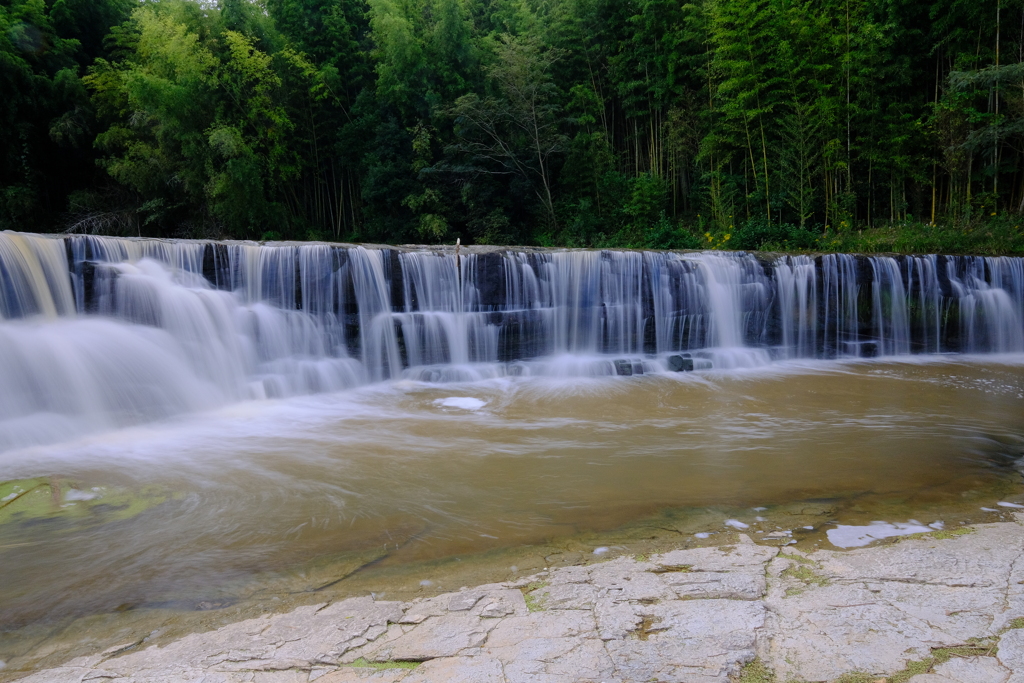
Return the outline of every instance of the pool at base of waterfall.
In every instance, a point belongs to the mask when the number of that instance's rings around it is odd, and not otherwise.
[[[436,591],[505,577],[518,570],[583,561],[598,547],[613,555],[689,543],[716,543],[741,530],[760,542],[844,547],[924,528],[953,530],[963,522],[1004,518],[1024,501],[1020,468],[1024,450],[1024,358],[932,357],[902,360],[788,362],[741,370],[582,378],[512,377],[440,385],[406,379],[323,395],[238,403],[205,412],[4,453],[0,468],[0,547],[6,576],[0,587],[0,622],[14,631],[73,617],[169,610],[186,612],[306,596],[378,593],[415,595],[427,579]]]

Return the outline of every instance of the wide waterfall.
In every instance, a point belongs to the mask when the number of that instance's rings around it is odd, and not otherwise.
[[[914,353],[1024,353],[1024,257],[797,255],[720,252],[697,253],[430,247],[410,248],[288,243],[273,244],[38,235],[0,232],[0,450],[202,410],[237,401],[335,391],[375,381],[405,379],[435,382],[517,375],[605,375],[668,372],[672,355],[688,353],[697,369],[756,366],[783,359],[893,356]]]

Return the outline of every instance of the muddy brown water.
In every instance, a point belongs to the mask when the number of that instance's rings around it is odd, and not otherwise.
[[[0,517],[0,654],[5,676],[126,642],[157,642],[267,611],[366,593],[399,600],[527,574],[545,567],[735,539],[734,519],[757,541],[832,548],[824,534],[837,523],[906,522],[957,524],[1004,519],[1011,509],[997,503],[1024,501],[1018,462],[1024,454],[1024,358],[997,358],[936,357],[906,361],[780,363],[754,370],[619,378],[555,380],[528,378],[449,385],[397,382],[332,395],[236,405],[218,412],[0,455],[0,481],[49,481],[52,506]]]

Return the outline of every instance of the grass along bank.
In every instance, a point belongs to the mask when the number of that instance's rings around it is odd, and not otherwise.
[[[769,223],[763,218],[750,219],[732,229],[708,231],[690,241],[701,243],[694,248],[807,252],[931,254],[1024,255],[1024,217],[1014,214],[990,215],[967,223],[944,223],[934,224],[911,220],[894,222],[868,227],[847,226],[843,221],[840,225],[821,228],[803,228],[789,224]]]

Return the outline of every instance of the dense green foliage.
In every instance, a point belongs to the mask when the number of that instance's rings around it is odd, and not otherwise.
[[[1021,0],[695,0],[224,0],[0,0],[0,228],[153,235],[395,242],[447,242],[674,248],[757,248],[1024,252],[1019,216],[1024,208],[1024,6]]]

